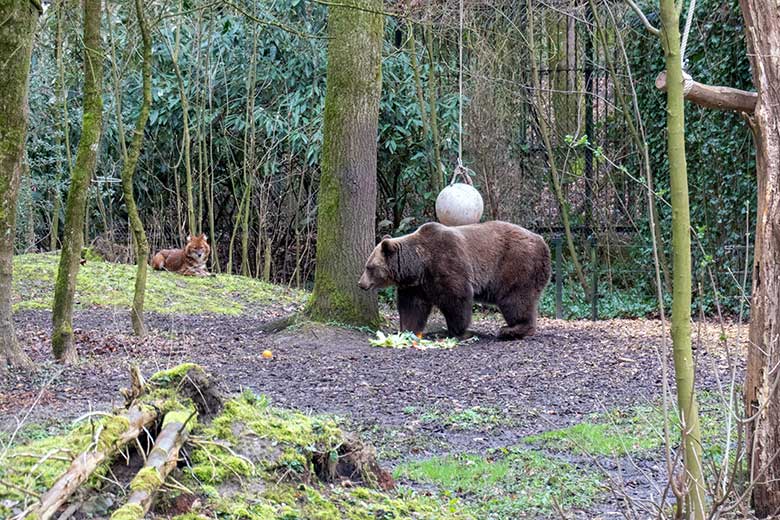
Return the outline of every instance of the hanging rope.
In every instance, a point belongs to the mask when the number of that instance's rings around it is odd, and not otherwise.
[[[686,21],[682,38],[680,51],[681,63],[683,70],[687,69],[686,50],[687,44],[690,31],[692,25],[693,15],[695,10],[696,0],[691,0],[686,17]]]
[[[462,121],[463,89],[463,39],[464,17],[464,0],[460,0],[459,5],[459,31],[458,36],[459,58],[459,71],[458,84],[459,88],[458,107],[458,152],[457,165],[454,171],[450,185],[455,184],[459,177],[467,184],[473,185],[470,175],[471,170],[463,165],[462,155],[463,127]]]

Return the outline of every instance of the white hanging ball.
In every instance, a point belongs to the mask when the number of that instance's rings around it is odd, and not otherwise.
[[[435,205],[436,214],[439,222],[447,226],[457,226],[478,223],[483,213],[483,200],[480,194],[473,186],[463,183],[455,183],[443,189],[438,196]]]

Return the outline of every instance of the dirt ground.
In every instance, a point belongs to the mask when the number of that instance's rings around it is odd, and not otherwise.
[[[39,310],[16,313],[17,332],[27,352],[43,368],[33,376],[15,375],[0,383],[0,428],[12,431],[19,422],[44,422],[49,419],[68,419],[121,402],[117,389],[127,384],[127,366],[136,361],[146,374],[187,361],[199,363],[218,376],[227,392],[248,389],[268,395],[276,405],[317,413],[334,413],[375,441],[388,465],[412,457],[460,451],[475,451],[516,444],[523,436],[578,422],[587,414],[658,401],[663,380],[658,357],[666,342],[659,320],[565,321],[541,319],[537,335],[521,341],[497,342],[492,335],[500,323],[500,315],[480,313],[472,328],[481,338],[451,350],[400,350],[371,347],[364,332],[311,324],[298,325],[278,333],[258,333],[260,325],[279,315],[278,309],[260,309],[252,316],[218,316],[149,315],[150,336],[142,340],[133,338],[126,312],[101,309],[77,312],[74,322],[81,363],[65,369],[50,361],[50,314]],[[739,346],[747,327],[694,324],[699,389],[714,389],[729,376],[729,352],[741,377],[745,358]],[[460,432],[409,414],[409,410],[454,411],[473,407],[493,408],[501,412],[501,423]],[[600,512],[619,511],[619,504],[603,504]],[[662,477],[659,465],[650,462],[648,471]],[[261,352],[270,349],[274,359],[262,359]],[[434,329],[443,325],[440,318],[431,324]]]

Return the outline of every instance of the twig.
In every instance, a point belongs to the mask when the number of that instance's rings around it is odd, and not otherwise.
[[[638,5],[632,0],[625,0],[626,2],[637,15],[639,17],[647,31],[656,36],[660,36],[660,30],[652,25],[647,18]]]

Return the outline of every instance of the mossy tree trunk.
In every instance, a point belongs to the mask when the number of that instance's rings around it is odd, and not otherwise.
[[[381,0],[348,0],[343,4],[329,7],[328,24],[328,55],[323,136],[323,150],[318,208],[315,286],[307,312],[313,319],[337,321],[350,324],[376,326],[379,321],[376,293],[360,291],[357,284],[365,262],[374,245],[375,234],[377,139],[378,115],[381,90],[381,56],[384,20],[382,15],[369,11],[382,11]]]
[[[680,49],[681,41],[679,22],[681,4],[676,5],[674,0],[660,0],[662,28],[661,40],[663,44],[668,81],[667,98],[667,137],[670,172],[672,214],[673,282],[672,320],[671,325],[675,374],[679,412],[683,434],[683,459],[686,477],[684,487],[687,491],[685,506],[688,518],[699,520],[705,518],[705,505],[706,493],[702,470],[702,452],[697,403],[694,388],[694,364],[691,346],[691,260],[690,215],[685,145],[683,77]]]
[[[152,99],[151,92],[152,42],[150,32],[144,14],[142,0],[135,0],[135,6],[143,43],[143,63],[142,67],[143,85],[143,94],[142,101],[132,140],[121,173],[122,184],[124,196],[134,240],[137,268],[131,317],[134,333],[139,336],[146,335],[146,330],[143,314],[149,252],[149,243],[138,211],[133,192],[133,178],[143,145],[144,130],[149,116]]]
[[[62,249],[56,283],[52,318],[53,322],[52,345],[54,357],[60,362],[69,363],[75,362],[78,358],[73,341],[72,316],[76,282],[84,239],[85,214],[89,186],[96,167],[102,128],[102,91],[103,73],[100,31],[101,0],[83,0],[84,83],[82,129],[75,163],[72,170],[70,187],[67,199]]]
[[[753,283],[745,392],[746,415],[753,419],[747,423],[747,452],[749,459],[751,481],[755,482],[752,499],[755,511],[760,518],[780,513],[780,400],[780,371],[777,366],[780,355],[780,228],[780,91],[776,88],[780,81],[780,26],[776,21],[780,10],[777,5],[753,0],[740,0],[746,31],[747,49],[752,68],[753,80],[758,96],[754,114],[751,120],[756,148],[758,206],[755,243]]]
[[[40,12],[40,5],[27,0],[0,0],[0,80],[0,373],[4,372],[8,365],[24,368],[31,368],[33,364],[17,343],[13,322],[12,305],[13,258],[16,223],[17,202],[23,169],[24,152],[28,115],[27,92],[35,25]]]

